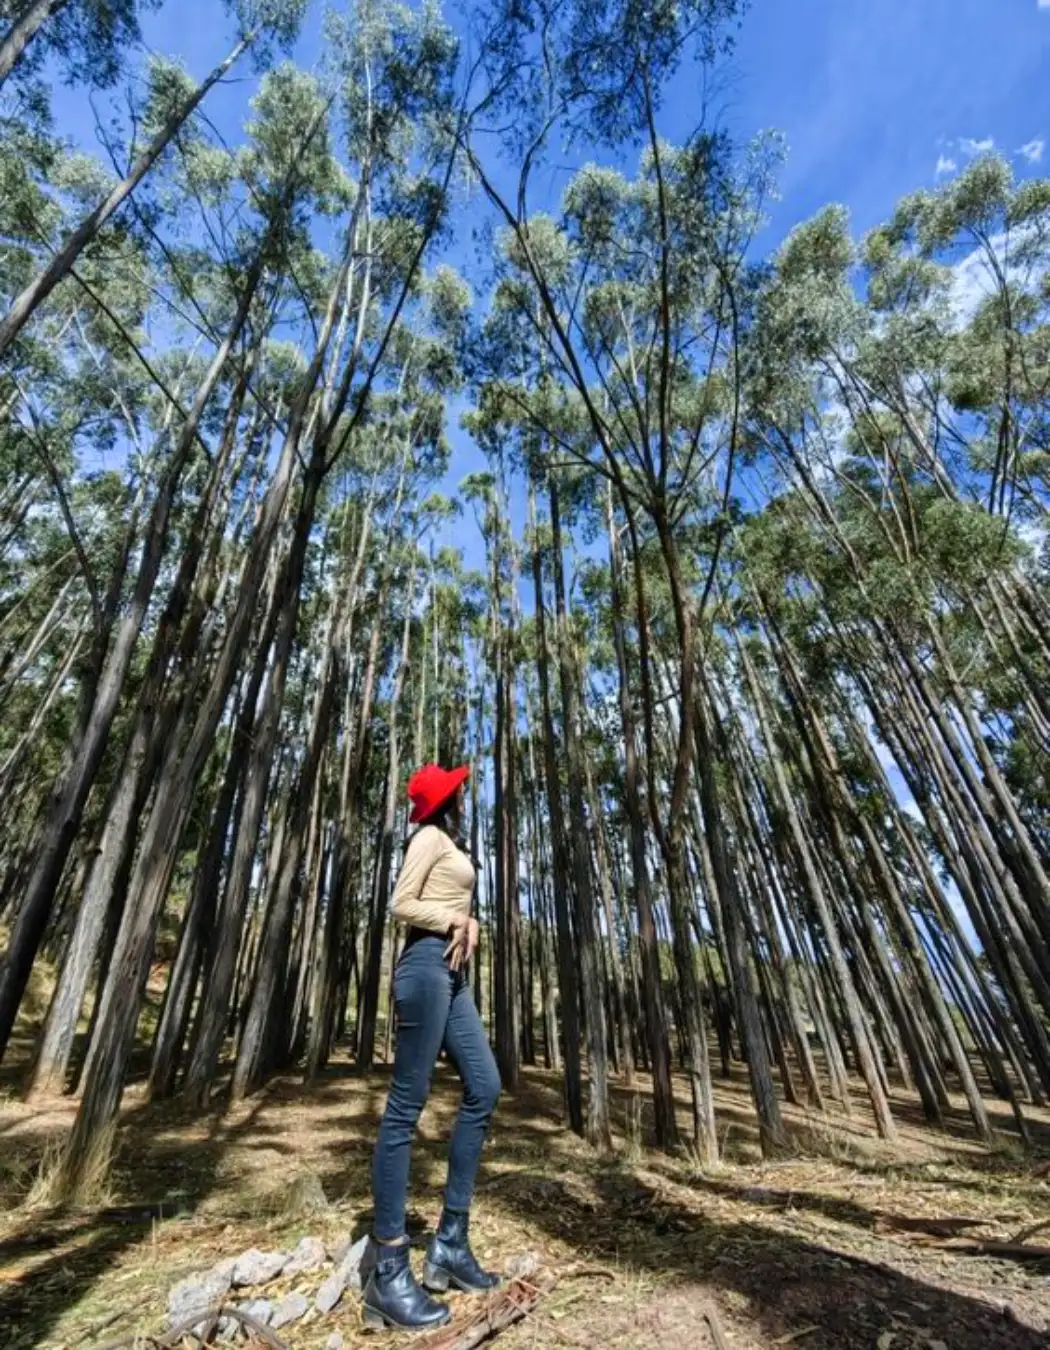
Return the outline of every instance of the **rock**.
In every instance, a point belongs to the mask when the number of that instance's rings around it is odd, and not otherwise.
[[[176,1284],[171,1290],[168,1297],[168,1321],[171,1328],[185,1323],[196,1313],[205,1314],[221,1303],[231,1287],[232,1263],[224,1260],[207,1272],[193,1274]]]
[[[322,1212],[328,1208],[328,1202],[319,1176],[315,1173],[304,1173],[293,1180],[286,1194],[279,1198],[278,1208],[289,1217],[298,1217]]]
[[[342,1335],[338,1332],[332,1332],[329,1336],[326,1342],[326,1350],[344,1350],[345,1343]]]
[[[232,1283],[234,1287],[250,1287],[266,1284],[281,1273],[289,1260],[289,1254],[282,1252],[264,1252],[253,1248],[245,1252],[237,1259],[232,1272]]]
[[[356,1242],[347,1252],[340,1263],[340,1269],[344,1271],[346,1276],[346,1286],[356,1293],[361,1292],[367,1271],[367,1264],[366,1260],[370,1251],[370,1239],[367,1234]]]
[[[354,1241],[352,1234],[348,1233],[336,1239],[327,1245],[327,1256],[336,1265],[340,1264],[352,1246]]]
[[[281,1274],[287,1276],[292,1276],[317,1270],[326,1263],[328,1256],[324,1243],[320,1239],[307,1236],[300,1240]]]
[[[346,1249],[339,1243],[335,1249],[344,1251],[333,1271],[322,1284],[315,1299],[315,1305],[321,1314],[330,1312],[337,1304],[347,1288],[360,1293],[363,1284],[365,1260],[370,1248],[369,1236],[365,1235]]]
[[[277,1303],[274,1308],[270,1324],[275,1330],[300,1319],[306,1314],[310,1305],[309,1299],[302,1293],[297,1292],[287,1295]]]
[[[508,1279],[520,1278],[528,1280],[534,1276],[540,1268],[541,1262],[539,1254],[533,1251],[528,1251],[513,1258],[507,1263],[506,1272]]]
[[[274,1313],[274,1305],[272,1301],[267,1299],[255,1299],[236,1304],[236,1310],[251,1317],[256,1321],[265,1326],[269,1325]]]
[[[340,1265],[322,1283],[315,1297],[315,1306],[321,1314],[327,1314],[335,1307],[341,1298],[346,1288],[346,1277]]]

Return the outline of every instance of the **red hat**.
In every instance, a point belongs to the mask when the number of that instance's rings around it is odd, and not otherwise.
[[[428,764],[416,771],[409,780],[406,791],[413,805],[409,819],[412,824],[426,819],[440,808],[469,776],[470,769],[467,764],[448,771],[435,764]]]

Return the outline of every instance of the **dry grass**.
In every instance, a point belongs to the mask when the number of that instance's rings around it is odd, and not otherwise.
[[[559,1283],[521,1325],[501,1333],[498,1350],[563,1347],[704,1350],[710,1341],[701,1316],[708,1305],[717,1308],[731,1350],[767,1350],[776,1344],[799,1344],[806,1350],[871,1350],[888,1333],[892,1350],[926,1350],[939,1339],[952,1350],[1036,1350],[1050,1327],[1050,1299],[1040,1270],[917,1244],[885,1226],[885,1216],[973,1216],[989,1235],[1011,1234],[1050,1215],[1050,1187],[1004,1133],[1004,1148],[987,1153],[969,1139],[960,1103],[952,1114],[949,1135],[934,1135],[923,1126],[916,1102],[902,1093],[895,1104],[902,1138],[893,1149],[874,1141],[863,1101],[848,1120],[789,1109],[786,1119],[803,1156],[762,1162],[742,1069],[730,1081],[718,1083],[718,1113],[727,1153],[720,1167],[705,1170],[647,1148],[650,1109],[645,1086],[614,1088],[614,1118],[620,1126],[615,1157],[599,1158],[561,1127],[559,1082],[551,1075],[530,1070],[517,1093],[501,1104],[480,1183],[475,1225],[478,1256],[497,1265],[532,1250]],[[229,1111],[202,1115],[168,1103],[146,1108],[133,1090],[125,1112],[109,1209],[47,1213],[32,1207],[52,1167],[54,1142],[73,1115],[69,1101],[26,1106],[12,1097],[0,1104],[0,1344],[7,1350],[88,1346],[108,1336],[160,1330],[167,1291],[178,1278],[252,1246],[280,1248],[308,1233],[330,1240],[364,1231],[369,1217],[369,1152],[387,1081],[382,1074],[364,1082],[338,1064],[310,1089],[288,1078]],[[455,1108],[455,1083],[443,1070],[416,1147],[411,1227],[421,1236],[439,1208],[447,1134]],[[367,1344],[354,1302],[283,1333],[291,1350],[319,1350],[336,1328],[350,1349]],[[296,1179],[317,1176],[329,1203],[303,1205]],[[275,1285],[274,1293],[315,1290],[320,1276]],[[1050,1116],[1032,1119],[1050,1139]],[[680,1102],[685,1127],[688,1095],[683,1083]],[[470,1301],[457,1300],[457,1312],[471,1316]]]

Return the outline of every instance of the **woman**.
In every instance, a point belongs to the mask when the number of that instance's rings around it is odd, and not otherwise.
[[[482,1270],[468,1246],[468,1218],[481,1151],[501,1087],[498,1072],[464,972],[478,945],[478,924],[470,914],[476,870],[459,837],[467,765],[450,771],[428,764],[409,779],[410,821],[420,826],[409,840],[394,895],[393,916],[409,929],[393,981],[397,1034],[393,1079],[374,1154],[373,1175],[375,1265],[364,1291],[365,1325],[411,1328],[439,1326],[450,1319],[449,1309],[420,1287],[411,1271],[405,1214],[411,1143],[417,1121],[429,1094],[432,1072],[443,1047],[463,1081],[463,1099],[451,1140],[444,1212],[425,1259],[423,1281],[428,1291],[482,1292],[496,1287],[499,1278]]]

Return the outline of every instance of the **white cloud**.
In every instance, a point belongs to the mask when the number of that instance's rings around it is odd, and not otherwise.
[[[950,296],[955,320],[959,327],[969,322],[981,303],[995,293],[1004,274],[1008,282],[1023,286],[1038,285],[1048,271],[1045,262],[1032,260],[1025,252],[1026,245],[1030,245],[1034,237],[1031,230],[1015,230],[1012,235],[1002,233],[991,236],[986,243],[997,261],[994,268],[984,247],[978,247],[953,266]]]
[[[958,166],[956,161],[950,157],[940,153],[936,166],[935,173],[937,177],[939,177],[956,172]]]
[[[994,293],[996,281],[988,258],[983,249],[978,248],[957,263],[953,268],[951,299],[956,322],[960,327],[970,322],[981,303]],[[996,235],[989,242],[992,249],[1000,259],[1006,244],[1006,235]]]
[[[1046,144],[1045,140],[1041,138],[1035,138],[1018,149],[1018,153],[1030,163],[1035,164],[1041,162]],[[1042,7],[1050,8],[1050,0]]]
[[[991,152],[995,147],[995,141],[991,136],[978,141],[973,138],[965,137],[959,140],[959,146],[963,153],[968,156],[973,157]]]

